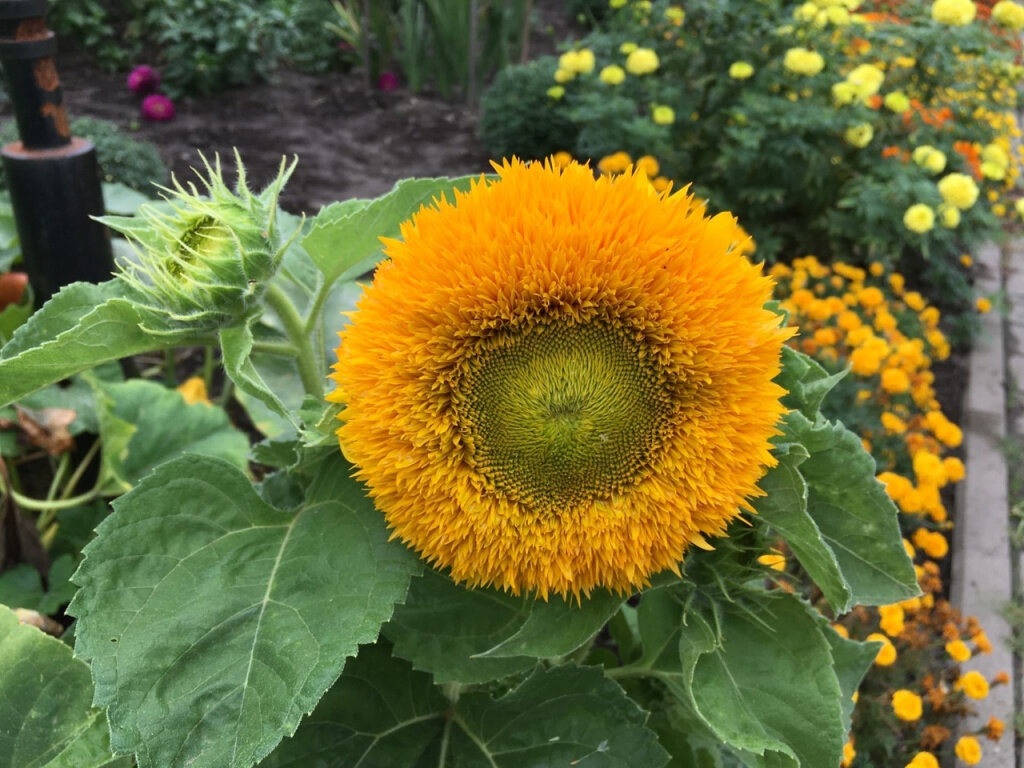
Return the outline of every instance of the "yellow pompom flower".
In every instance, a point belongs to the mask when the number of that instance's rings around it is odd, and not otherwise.
[[[918,203],[909,207],[905,212],[903,218],[904,226],[909,230],[916,233],[921,234],[928,232],[934,227],[935,215],[931,207],[922,203]]]
[[[553,76],[556,83],[561,84],[573,80],[576,76],[573,71],[561,68],[557,68]]]
[[[786,557],[782,554],[774,550],[770,553],[758,556],[757,560],[759,564],[777,571],[785,571],[786,565]]]
[[[651,49],[638,47],[630,52],[625,63],[625,69],[631,74],[637,76],[645,75],[655,72],[659,66],[659,59],[656,52]]]
[[[619,50],[623,55],[629,55],[634,51],[638,49],[638,45],[634,42],[625,42],[620,45]]]
[[[558,60],[558,65],[559,69],[567,70],[576,74],[587,74],[593,71],[595,64],[595,57],[593,51],[585,48],[580,50],[569,51],[561,55]]]
[[[891,604],[893,605],[879,606],[878,610],[880,617],[879,627],[890,637],[897,637],[903,632],[905,625],[905,616],[903,608],[898,604]]]
[[[846,79],[855,89],[856,96],[862,100],[877,93],[884,81],[885,75],[881,69],[871,64],[861,64],[855,68],[848,74]]]
[[[849,128],[845,131],[844,135],[845,141],[855,147],[862,148],[868,145],[871,141],[874,135],[873,127],[867,123],[860,123]]]
[[[952,205],[944,203],[938,208],[940,224],[944,227],[950,229],[956,228],[961,223],[961,214],[959,209]]]
[[[556,85],[547,89],[546,93],[549,98],[557,100],[562,98],[565,93],[565,88],[560,85]]]
[[[496,167],[499,179],[475,181],[470,190],[422,209],[401,227],[401,239],[385,241],[386,256],[341,337],[330,400],[344,404],[338,441],[395,535],[459,583],[537,594],[581,595],[603,586],[622,593],[648,584],[651,574],[677,568],[690,544],[704,547],[761,494],[756,482],[774,462],[770,441],[784,412],[776,383],[782,344],[792,335],[766,307],[774,283],[739,253],[740,229],[729,213],[708,218],[703,204],[684,192],[657,195],[642,174],[594,177],[590,168],[574,163],[563,169],[513,160]]]
[[[731,78],[741,80],[750,78],[754,73],[754,69],[752,65],[745,61],[736,61],[731,64],[729,68],[728,73]]]
[[[894,434],[904,434],[907,430],[907,425],[905,421],[895,414],[888,412],[883,412],[880,418],[883,428],[888,432]]]
[[[626,171],[632,163],[632,158],[628,153],[621,151],[604,157],[599,161],[597,166],[600,173],[613,174],[622,173]]]
[[[894,91],[885,95],[883,102],[884,106],[891,111],[897,113],[902,113],[908,110],[911,105],[909,97],[903,91]]]
[[[192,405],[200,403],[208,405],[211,405],[204,379],[199,376],[192,376],[176,388],[187,404]]]
[[[971,670],[963,675],[956,683],[956,688],[963,691],[965,695],[972,699],[979,700],[986,698],[989,692],[989,684],[985,677],[979,672],[975,670]]]
[[[821,54],[803,47],[795,47],[788,50],[784,55],[783,66],[788,70],[797,74],[810,76],[820,73],[824,68],[825,62]]]
[[[944,201],[962,210],[966,210],[972,207],[977,200],[979,193],[979,188],[971,176],[961,173],[949,173],[937,183],[938,190]]]
[[[912,160],[918,165],[924,168],[933,174],[941,173],[945,168],[947,160],[945,153],[938,149],[930,145],[921,145],[914,149],[911,156]]]
[[[961,663],[968,661],[971,657],[971,649],[961,640],[958,639],[950,641],[945,644],[945,649],[948,655],[956,662]]]
[[[991,301],[985,297],[978,297],[975,302],[975,306],[978,312],[984,314],[991,311],[992,305]]]
[[[932,752],[917,752],[910,762],[906,764],[905,768],[940,768],[940,764]]]
[[[892,705],[894,714],[900,719],[909,722],[914,722],[920,719],[923,713],[923,706],[921,697],[909,690],[905,689],[899,689],[892,694]]]
[[[886,368],[881,375],[881,386],[887,392],[893,394],[897,394],[905,392],[909,390],[911,386],[911,382],[907,374],[902,369],[896,368]]]
[[[671,125],[675,120],[675,115],[674,111],[671,107],[664,105],[654,105],[652,108],[652,118],[653,122],[659,125]]]
[[[875,657],[874,664],[878,666],[890,666],[895,663],[897,656],[897,652],[895,647],[886,635],[879,633],[872,633],[867,636],[866,641],[871,642],[880,642],[882,645]]]
[[[614,9],[622,8],[627,4],[628,0],[609,0],[609,6]]]
[[[1024,28],[1024,7],[1010,0],[1001,0],[992,7],[991,18],[1001,25],[1015,31]]]
[[[967,765],[976,765],[982,760],[982,750],[980,744],[976,738],[972,736],[963,736],[958,739],[954,749],[956,756]]]
[[[599,79],[603,82],[610,85],[617,85],[622,83],[625,79],[626,75],[625,70],[616,65],[610,65],[603,68],[599,74]]]
[[[856,751],[853,743],[850,739],[844,743],[841,764],[842,768],[848,768],[853,762],[856,756]]]
[[[963,26],[969,24],[976,16],[976,5],[970,0],[935,0],[932,6],[931,13],[933,20],[952,26]]]

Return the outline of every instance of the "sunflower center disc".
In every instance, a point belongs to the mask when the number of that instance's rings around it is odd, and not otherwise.
[[[671,399],[652,361],[642,355],[641,347],[624,332],[599,321],[579,325],[556,321],[538,325],[521,335],[513,336],[475,358],[460,387],[464,397],[460,417],[472,440],[471,449],[477,470],[499,491],[537,510],[555,512],[585,501],[612,496],[643,477],[659,444],[671,413]]]

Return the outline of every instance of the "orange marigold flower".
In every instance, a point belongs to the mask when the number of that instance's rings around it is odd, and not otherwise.
[[[900,719],[909,722],[914,722],[920,719],[923,713],[923,704],[922,699],[918,694],[906,689],[899,689],[892,694],[892,706],[894,714]]]
[[[1005,725],[1003,721],[993,716],[991,716],[985,727],[985,734],[987,738],[993,741],[998,741],[1004,733]]]
[[[946,643],[945,648],[950,657],[959,663],[968,661],[972,655],[969,647],[963,641],[958,639]]]
[[[920,744],[922,748],[929,750],[937,749],[951,737],[951,733],[949,729],[940,725],[932,724],[925,727],[922,733]],[[939,765],[936,761],[935,766]]]
[[[910,762],[906,764],[905,768],[941,768],[937,759],[931,752],[917,752]]]
[[[719,536],[760,491],[756,483],[774,461],[769,440],[784,409],[775,383],[782,344],[791,334],[765,306],[774,283],[737,251],[738,225],[728,213],[707,218],[704,205],[685,193],[656,194],[641,173],[595,179],[589,168],[574,163],[562,169],[512,160],[496,167],[499,175],[420,210],[385,247],[387,256],[342,334],[330,400],[343,404],[339,442],[396,536],[465,585],[491,585],[516,593],[580,595],[602,586],[622,593],[646,585],[654,572],[676,570],[689,545],[707,546],[704,536]]]
[[[983,699],[989,694],[989,683],[981,673],[975,670],[971,670],[966,673],[957,681],[956,686],[957,690],[961,690],[970,698],[978,700]]]
[[[897,660],[897,652],[895,647],[886,635],[879,633],[870,633],[865,641],[873,642],[881,642],[882,646],[876,655],[874,663],[879,666],[890,666]]]
[[[962,761],[968,765],[975,765],[981,761],[982,756],[982,752],[980,744],[976,738],[972,736],[962,736],[957,742],[955,746],[955,755]]]

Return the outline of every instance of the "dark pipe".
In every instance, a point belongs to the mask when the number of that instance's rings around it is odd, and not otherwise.
[[[109,278],[114,268],[107,229],[90,218],[104,214],[99,168],[91,141],[71,136],[55,62],[56,42],[53,33],[45,26],[46,0],[0,0],[0,64],[21,140],[4,146],[0,152],[9,187],[24,263],[38,306],[64,285],[76,281],[100,282]]]

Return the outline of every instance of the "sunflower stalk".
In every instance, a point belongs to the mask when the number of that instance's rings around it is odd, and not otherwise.
[[[265,298],[268,306],[277,314],[296,353],[296,359],[301,380],[307,393],[321,399],[324,395],[323,383],[310,335],[306,330],[306,326],[294,304],[282,288],[274,283],[270,283],[266,289]]]

